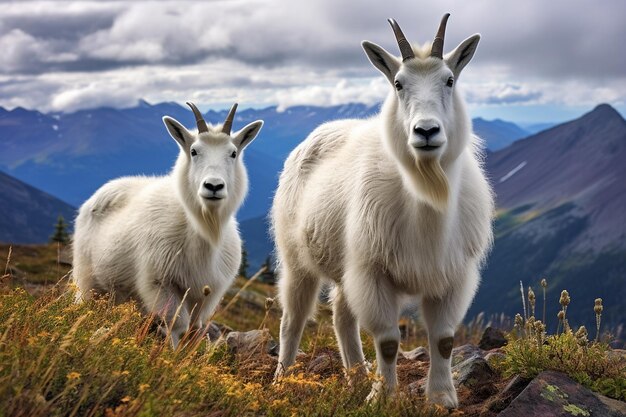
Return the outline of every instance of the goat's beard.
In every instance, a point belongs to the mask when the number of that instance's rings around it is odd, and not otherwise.
[[[218,212],[218,208],[212,207],[203,206],[201,212],[203,218],[208,230],[210,241],[215,245],[220,242],[221,232],[221,226],[220,217]]]
[[[414,174],[416,184],[421,194],[424,196],[425,200],[437,210],[443,212],[447,208],[449,195],[449,185],[446,174],[437,158],[416,158]]]

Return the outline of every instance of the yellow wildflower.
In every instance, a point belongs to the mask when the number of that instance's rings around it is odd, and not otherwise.
[[[67,379],[71,381],[74,380],[76,380],[80,378],[81,374],[77,372],[71,372],[67,374]]]

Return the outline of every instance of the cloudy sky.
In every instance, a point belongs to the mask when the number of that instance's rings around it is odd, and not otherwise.
[[[20,1],[0,3],[0,106],[36,108],[45,111],[68,111],[99,106],[130,107],[141,97],[151,102],[195,100],[203,109],[228,107],[235,100],[245,108],[278,105],[280,109],[299,104],[332,105],[353,102],[375,103],[383,99],[389,87],[386,80],[370,65],[359,44],[365,39],[378,43],[393,53],[399,53],[386,17],[396,17],[410,41],[422,43],[431,40],[443,12],[451,12],[446,39],[446,52],[473,33],[482,33],[481,43],[472,63],[467,67],[460,81],[473,115],[524,122],[560,121],[578,115],[601,102],[608,102],[626,114],[626,54],[622,51],[626,42],[626,0],[528,0],[520,1],[480,0],[474,1],[408,0],[362,1],[348,0],[308,0],[146,1],[48,2]]]

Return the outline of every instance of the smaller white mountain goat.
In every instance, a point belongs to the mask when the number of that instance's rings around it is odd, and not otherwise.
[[[181,336],[190,328],[201,329],[209,318],[226,290],[232,283],[240,265],[241,242],[234,214],[247,194],[248,182],[247,173],[242,160],[244,148],[255,138],[263,125],[262,121],[252,122],[231,136],[231,129],[237,105],[233,105],[222,127],[208,125],[195,105],[188,103],[195,115],[198,133],[191,132],[171,117],[163,117],[163,122],[180,147],[180,153],[171,173],[161,177],[125,177],[110,181],[83,204],[77,216],[73,246],[74,264],[73,279],[78,287],[77,300],[87,299],[94,293],[111,293],[117,303],[133,297],[140,301],[145,311],[159,314],[167,325],[160,328],[163,333],[170,335],[173,346],[177,346]]]
[[[492,242],[491,221],[494,209],[492,192],[482,170],[479,139],[473,136],[471,122],[456,86],[461,72],[473,56],[479,41],[479,35],[473,35],[448,54],[442,55],[447,14],[431,47],[410,46],[396,22],[390,19],[402,56],[400,60],[376,44],[365,41],[362,45],[371,62],[388,80],[391,88],[379,116],[364,120],[341,120],[321,125],[292,152],[285,163],[272,209],[272,219],[280,264],[279,293],[283,309],[280,333],[280,349],[277,379],[293,364],[306,320],[314,308],[322,278],[334,282],[333,318],[336,335],[345,368],[365,367],[359,331],[360,324],[374,336],[378,371],[384,382],[374,386],[369,398],[394,390],[397,384],[396,362],[400,339],[398,318],[405,301],[419,303],[428,333],[431,359],[426,391],[429,400],[454,408],[458,402],[451,374],[451,354],[455,329],[464,317],[479,283],[479,269]]]

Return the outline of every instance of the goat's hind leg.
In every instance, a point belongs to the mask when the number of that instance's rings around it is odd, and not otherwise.
[[[358,376],[366,375],[367,370],[360,337],[358,321],[349,306],[341,287],[336,286],[333,292],[332,302],[333,310],[333,323],[342,359],[344,366],[348,372],[348,376],[352,377],[351,370],[356,369]]]
[[[319,292],[320,279],[316,276],[303,268],[293,269],[284,261],[280,274],[279,285],[279,297],[283,310],[280,327],[280,343],[278,364],[275,376],[276,382],[294,362],[305,325],[308,318],[313,312]]]
[[[78,256],[74,263],[72,274],[72,281],[76,286],[75,290],[74,301],[77,304],[90,300],[94,294],[92,293],[96,286],[96,282],[92,274],[92,271],[86,260],[82,259]]]

